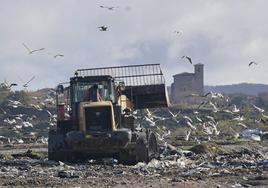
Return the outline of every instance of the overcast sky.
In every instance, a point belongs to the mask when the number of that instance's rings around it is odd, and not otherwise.
[[[268,14],[268,0],[78,0],[0,0],[0,81],[16,82],[20,84],[27,82],[32,76],[37,77],[31,82],[30,89],[56,86],[58,82],[66,81],[72,76],[75,69],[106,66],[152,63],[160,63],[168,85],[173,81],[172,75],[183,72],[192,72],[194,67],[180,57],[184,55],[189,55],[194,63],[205,63],[205,85],[211,85],[228,84],[241,82],[268,83],[268,65],[266,61],[268,57],[268,26],[267,22]],[[32,49],[45,48],[45,50],[29,55],[21,43],[24,43]],[[100,8],[99,5],[108,6],[120,6],[112,11]],[[102,25],[108,25],[108,32],[100,32],[98,27]],[[49,53],[63,53],[64,57],[53,58]],[[259,62],[258,66],[247,67],[250,61]],[[183,35],[177,35],[174,30],[183,30]]]

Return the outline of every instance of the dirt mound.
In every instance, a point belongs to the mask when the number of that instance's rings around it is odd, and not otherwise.
[[[194,152],[196,154],[214,154],[212,155],[220,154],[224,153],[224,149],[220,146],[215,144],[208,143],[210,144],[200,144],[196,145],[191,148],[190,147],[190,151]]]

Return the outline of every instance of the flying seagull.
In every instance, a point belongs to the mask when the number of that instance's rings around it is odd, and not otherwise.
[[[103,25],[104,26],[97,27],[101,30],[99,31],[107,31],[108,27]]]
[[[186,140],[184,141],[188,141],[191,133],[191,130],[187,131],[186,130],[186,135],[184,139]]]
[[[253,106],[258,112],[263,113],[265,110],[258,107],[253,104],[252,103]]]
[[[29,53],[29,54],[33,54],[34,52],[39,51],[45,50],[45,48],[43,48],[32,50],[23,43],[22,44],[26,49]]]
[[[9,86],[10,88],[14,86],[18,86],[19,85],[15,83],[11,83]]]
[[[175,114],[173,113],[168,109],[168,111],[172,116],[172,117],[176,118],[178,115],[179,113],[180,115],[180,110],[179,112]]]
[[[190,117],[185,115],[184,117],[183,115],[183,118],[191,122],[192,124],[193,122],[193,121]]]
[[[34,76],[22,86],[25,88],[29,86],[28,85],[34,78],[35,80],[35,76]]]
[[[238,106],[234,105],[233,106],[232,112],[235,113],[241,112],[240,111],[240,109],[236,107]]]
[[[184,32],[180,30],[176,30],[173,32],[179,35],[182,35],[183,33]]]
[[[188,56],[183,56],[181,57],[182,59],[185,58],[190,62],[188,63],[192,64],[192,61],[190,57]]]
[[[109,10],[114,10],[116,8],[120,8],[118,6],[114,7],[116,6],[100,6],[100,8],[105,8]]]
[[[187,124],[191,129],[196,130],[196,127],[194,126],[193,125],[190,121],[186,121]]]
[[[11,87],[18,86],[18,84],[14,83],[9,84],[5,81],[4,83],[1,83],[2,87],[4,87],[8,89],[11,89]]]
[[[4,113],[2,114],[7,114],[7,113],[4,109],[0,107],[0,110]]]
[[[60,57],[64,57],[64,55],[62,54],[57,54],[49,53],[49,55],[51,55],[55,58]]]
[[[257,65],[259,64],[254,61],[252,61],[247,65],[249,66],[254,65],[252,64]]]
[[[213,91],[212,93],[211,91],[207,93],[202,97],[206,97],[210,95],[213,95]]]
[[[215,113],[219,111],[215,104],[213,104],[210,100],[209,102],[209,106],[210,104],[213,108],[213,112],[215,112]]]

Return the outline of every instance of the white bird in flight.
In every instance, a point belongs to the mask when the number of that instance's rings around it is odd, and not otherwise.
[[[45,50],[45,48],[43,48],[32,50],[27,46],[23,43],[21,44],[25,47],[29,54],[33,54],[35,52]]]
[[[242,116],[244,115],[233,118],[233,120],[238,121],[243,121],[244,120],[244,116]]]
[[[51,55],[55,58],[60,57],[64,57],[64,55],[62,54],[57,54],[49,53],[49,55]]]
[[[189,117],[185,115],[184,117],[183,115],[183,118],[191,122],[192,124],[193,122],[193,120]]]
[[[212,122],[216,123],[215,119],[211,116],[207,115],[206,118],[211,120]]]
[[[216,112],[214,113],[218,112],[218,109],[215,104],[213,104],[210,100],[209,102],[209,106],[210,104],[213,108],[213,112]]]
[[[200,118],[196,116],[196,119],[201,123],[204,121]]]
[[[35,76],[34,76],[22,86],[25,88],[29,86],[28,85],[34,78],[35,80]]]
[[[253,107],[258,111],[261,113],[262,113],[266,110],[260,108],[253,104]]]
[[[179,112],[175,114],[173,113],[168,109],[168,111],[172,116],[172,117],[176,118],[178,115],[179,113],[180,115],[180,110]]]
[[[146,116],[145,115],[145,119],[149,124],[151,126],[155,126],[156,125],[156,121],[154,121],[148,117]]]
[[[187,125],[194,130],[196,130],[196,127],[192,125],[193,124],[189,121],[187,121]]]
[[[191,133],[191,130],[187,131],[186,130],[185,141],[188,141]]]
[[[233,111],[233,113],[237,113],[240,112],[240,108],[239,110],[236,105],[233,105],[232,113]]]
[[[108,10],[113,10],[120,7],[116,6],[100,6],[100,8],[104,8]]]
[[[242,126],[243,128],[247,128],[247,126],[243,123],[239,122],[238,125]]]

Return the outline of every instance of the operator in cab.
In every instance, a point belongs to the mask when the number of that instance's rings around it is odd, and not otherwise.
[[[103,101],[103,100],[100,94],[99,93],[98,86],[99,85],[95,84],[93,86],[89,88],[86,94],[85,99],[87,101],[96,102]]]

